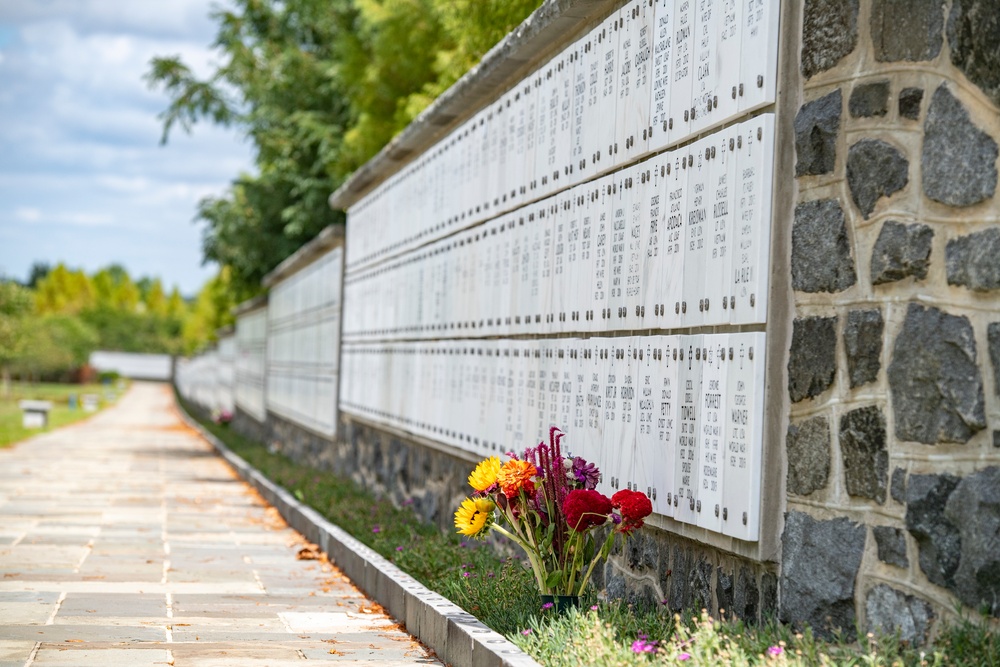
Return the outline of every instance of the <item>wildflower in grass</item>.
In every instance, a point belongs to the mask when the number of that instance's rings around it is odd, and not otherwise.
[[[678,653],[677,660],[680,661],[686,661],[691,659],[691,655],[689,653],[683,652],[679,654]]]
[[[402,546],[397,546],[396,549],[397,552],[402,552],[404,549],[404,547]]]
[[[650,641],[644,636],[640,636],[640,638],[633,642],[630,649],[635,653],[652,653],[656,652],[658,642],[654,641]]]
[[[454,522],[458,533],[475,538],[480,538],[484,537],[493,520],[493,512],[495,505],[489,498],[480,498],[474,499],[466,498],[455,514]]]
[[[569,492],[563,505],[563,511],[570,528],[577,531],[583,531],[604,524],[612,510],[611,500],[595,490],[583,489],[574,489]]]
[[[521,634],[526,636],[531,634],[532,633],[532,629],[528,628],[521,632]]]
[[[509,499],[517,497],[521,490],[530,495],[534,490],[534,482],[532,478],[538,474],[538,470],[531,462],[512,459],[503,464],[497,476],[497,481],[505,496]]]
[[[591,611],[598,611],[599,608],[597,604],[593,605],[590,608]]]
[[[491,491],[497,483],[497,477],[501,467],[500,458],[493,456],[479,463],[475,469],[468,478],[468,482],[472,488],[479,492],[484,493]]]
[[[377,534],[381,532],[381,530],[380,526],[376,525],[372,527],[372,533],[373,533]]]
[[[771,657],[775,657],[779,656],[783,654],[784,650],[781,646],[776,645],[774,646],[770,646],[767,650],[767,654]]]

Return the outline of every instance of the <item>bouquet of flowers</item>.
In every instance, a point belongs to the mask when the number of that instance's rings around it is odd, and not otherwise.
[[[548,442],[526,449],[521,458],[511,451],[503,464],[495,455],[479,463],[468,479],[474,493],[463,501],[455,514],[455,526],[460,534],[481,539],[492,529],[510,539],[524,549],[542,595],[581,595],[596,565],[610,554],[616,533],[626,537],[642,526],[652,507],[649,498],[641,492],[628,490],[617,491],[610,499],[595,489],[602,475],[595,465],[579,457],[563,457],[560,443],[564,435],[557,427],[551,427]],[[610,521],[615,526],[599,546],[595,540],[593,529]]]

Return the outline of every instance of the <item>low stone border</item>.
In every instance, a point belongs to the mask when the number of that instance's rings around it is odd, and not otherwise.
[[[443,662],[458,667],[541,667],[538,663],[505,638],[447,599],[427,588],[370,548],[299,501],[285,489],[275,484],[241,458],[184,412],[180,410],[183,419],[215,448],[248,484],[254,487],[266,501],[276,508],[289,525],[327,553],[329,558],[354,584],[382,606],[394,618],[404,623],[407,631],[434,650]]]

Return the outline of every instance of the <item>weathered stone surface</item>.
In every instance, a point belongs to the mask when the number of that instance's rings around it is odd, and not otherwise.
[[[725,610],[726,615],[731,617],[733,613],[734,591],[734,574],[725,571],[721,566],[716,569],[716,599],[717,607],[720,611]]]
[[[772,572],[764,572],[761,576],[761,584],[760,599],[761,617],[763,621],[775,620],[777,616],[778,594],[778,579],[776,574]]]
[[[854,50],[858,40],[857,20],[858,16],[858,0],[806,0],[803,13],[803,20],[801,66],[803,75],[807,78],[833,67],[842,58]]]
[[[907,528],[918,542],[920,567],[932,582],[948,588],[966,605],[973,608],[985,607],[994,616],[1000,617],[1000,468],[989,467],[961,479],[950,475],[911,475],[907,496]]]
[[[882,337],[884,326],[881,309],[853,310],[849,312],[844,328],[844,339],[850,385],[853,388],[876,380],[881,366],[880,358],[882,347]]]
[[[995,0],[953,0],[951,11],[948,19],[947,32],[952,63],[966,74],[969,80],[979,87],[996,105],[1000,106],[1000,13]]]
[[[908,225],[894,221],[887,221],[882,227],[873,248],[871,260],[871,282],[876,285],[897,281],[911,276],[919,280],[925,279],[928,271],[934,233],[930,226],[922,224],[912,224]]]
[[[712,598],[711,593],[713,568],[711,563],[702,556],[694,567],[689,572],[689,580],[690,602],[697,609],[711,609]]]
[[[920,109],[924,91],[920,88],[910,87],[902,89],[898,97],[899,113],[901,117],[911,120],[918,120],[920,115]]]
[[[906,500],[906,471],[900,467],[893,470],[890,483],[890,495],[893,500],[904,504]]]
[[[759,608],[759,591],[756,577],[751,569],[744,566],[740,568],[737,578],[733,602],[733,613],[747,623],[753,625],[758,622]]]
[[[994,392],[1000,397],[1000,322],[989,323],[987,330],[987,338],[990,358],[993,371],[994,383]]]
[[[835,627],[849,632],[855,625],[854,597],[855,581],[861,561],[866,537],[865,527],[844,517],[826,521],[817,520],[806,514],[792,511],[787,514],[782,538],[781,599],[780,620],[798,627],[809,624],[818,636],[829,637]]]
[[[870,27],[876,60],[883,62],[896,61],[922,61],[934,59],[940,53],[944,23],[943,0],[873,0],[870,18]]]
[[[793,402],[816,396],[827,390],[833,383],[836,370],[836,337],[837,317],[818,317],[796,318],[793,323],[793,331],[788,365],[789,381],[789,395]]]
[[[932,583],[942,586],[953,584],[961,555],[962,541],[959,529],[944,515],[948,499],[959,483],[960,479],[950,474],[932,475],[913,474],[909,477],[907,488],[906,527],[918,544],[918,561],[921,569]]]
[[[901,330],[896,339],[888,374],[895,420],[895,434],[902,440],[933,444],[940,442],[963,443],[986,426],[982,377],[976,362],[976,346],[972,326],[967,318],[947,314],[935,308],[926,308],[917,304],[910,304]]]
[[[932,607],[926,602],[913,596],[907,595],[885,584],[879,584],[869,591],[866,601],[866,614],[868,631],[874,633],[893,634],[898,633],[901,640],[915,644],[922,644],[926,639],[927,631],[933,618]]]
[[[909,564],[906,549],[905,536],[903,530],[888,526],[875,526],[872,530],[876,541],[878,558],[882,562],[902,568],[907,568]]]
[[[787,480],[787,492],[799,495],[807,495],[826,486],[829,473],[831,455],[830,444],[830,431],[827,419],[821,415],[796,424],[789,424],[786,442],[788,467]]]
[[[965,477],[949,498],[945,514],[961,532],[962,556],[954,578],[955,584],[952,590],[963,603],[975,609],[985,605],[993,616],[1000,617],[1000,468],[990,467]]]
[[[838,89],[833,92],[803,105],[800,109],[794,122],[796,154],[796,176],[828,174],[834,171],[836,159],[836,142],[839,131],[842,106],[842,92]]]
[[[890,80],[881,80],[873,82],[860,84],[855,87],[850,96],[848,107],[851,116],[856,118],[865,117],[885,116],[888,111],[888,102],[890,90]]]
[[[884,416],[878,407],[869,406],[848,412],[840,419],[840,446],[843,460],[846,490],[851,496],[871,498],[881,503],[885,502],[888,480],[888,453],[886,447],[886,425]]]
[[[1000,430],[993,430],[993,444],[994,448],[1000,448]]]
[[[988,291],[1000,288],[1000,228],[992,227],[983,231],[949,240],[946,246],[946,260],[947,282],[952,285],[963,286],[974,291]]]
[[[842,291],[855,284],[856,274],[845,222],[844,212],[836,198],[799,203],[796,207],[792,235],[792,250],[791,265],[793,289],[809,293]]]
[[[974,125],[968,112],[945,84],[941,84],[932,97],[925,122],[923,150],[921,159],[923,191],[929,199],[953,206],[969,206],[994,196],[997,184],[997,143],[991,136]]]
[[[687,609],[690,601],[690,596],[687,573],[692,566],[691,550],[675,545],[673,549],[672,573],[670,577],[669,605],[670,609],[676,613]]]
[[[847,178],[853,201],[865,219],[869,217],[880,198],[889,196],[905,187],[908,181],[908,161],[901,151],[887,142],[876,139],[862,139],[849,148],[847,162]]]

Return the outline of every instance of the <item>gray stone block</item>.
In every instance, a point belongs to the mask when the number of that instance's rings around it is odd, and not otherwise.
[[[838,89],[822,97],[804,104],[800,109],[794,121],[796,156],[796,176],[815,175],[830,173],[834,171],[836,160],[836,142],[839,131],[842,106],[842,92]]]
[[[893,500],[904,504],[906,500],[906,471],[900,467],[893,470],[890,483],[890,495]]]
[[[947,587],[954,584],[954,577],[961,556],[962,542],[959,529],[945,514],[946,505],[951,494],[958,485],[960,479],[950,474],[930,475],[915,474],[909,476],[906,499],[906,527],[918,544],[918,561],[921,569],[932,583]]]
[[[942,35],[944,24],[943,0],[873,0],[870,18],[870,27],[876,60],[881,62],[902,61],[923,61],[935,59],[940,52],[943,40]]]
[[[858,0],[806,0],[803,12],[801,67],[803,75],[807,78],[833,67],[839,61],[855,49],[858,39]]]
[[[873,248],[870,267],[872,284],[877,285],[897,281],[912,276],[919,280],[925,279],[929,268],[933,236],[933,231],[930,226],[922,224],[907,225],[894,221],[887,221],[882,227]]]
[[[989,355],[993,371],[994,383],[994,391],[997,396],[1000,396],[1000,322],[994,322],[987,325],[987,339],[989,351]]]
[[[997,143],[989,134],[975,126],[963,105],[943,82],[932,97],[925,122],[922,158],[922,184],[925,195],[935,201],[958,207],[973,205],[994,196],[997,184]]]
[[[878,117],[885,116],[888,112],[888,102],[890,90],[890,83],[888,79],[856,85],[850,96],[848,107],[851,116],[856,118],[863,117]]]
[[[876,542],[878,559],[882,562],[902,568],[908,568],[909,562],[907,555],[905,536],[903,530],[888,526],[875,526],[872,531]]]
[[[689,549],[676,545],[673,547],[672,572],[677,573],[670,576],[669,607],[674,612],[682,612],[688,608],[690,598],[687,573],[691,566],[691,555]]]
[[[907,87],[902,90],[899,95],[898,100],[899,113],[900,117],[910,120],[918,120],[920,115],[921,105],[923,97],[923,88]]]
[[[817,635],[828,639],[836,628],[850,632],[855,626],[855,607],[854,600],[855,580],[860,566],[866,538],[866,527],[844,517],[825,521],[819,520],[800,512],[789,512],[786,516],[782,545],[780,620],[799,628],[809,624]]]
[[[837,199],[825,199],[801,203],[796,206],[792,234],[792,247],[791,266],[793,290],[811,293],[843,291],[856,283],[856,273],[846,226],[844,213]]]
[[[885,503],[888,480],[888,454],[886,446],[886,424],[884,415],[878,407],[870,406],[850,411],[841,418],[839,439],[844,468],[845,483],[848,494],[852,496],[869,498],[881,503]]]
[[[776,574],[772,572],[765,572],[761,575],[760,600],[761,616],[762,622],[766,622],[776,620],[778,613],[778,578]]]
[[[853,310],[848,313],[844,331],[844,340],[850,384],[852,388],[877,380],[879,370],[884,326],[881,309]]]
[[[927,308],[911,302],[901,330],[895,342],[888,375],[895,421],[895,434],[900,439],[928,444],[966,442],[976,433],[986,427],[983,385],[976,357],[976,345],[972,327],[967,317],[950,315],[935,308]]]
[[[727,618],[733,618],[734,584],[734,574],[725,571],[721,566],[716,569],[716,602],[721,614],[724,609]]]
[[[743,566],[738,573],[732,606],[733,613],[749,625],[756,625],[759,621],[759,591],[756,576],[750,568]]]
[[[946,262],[947,280],[950,285],[962,286],[974,291],[982,292],[1000,289],[1000,228],[993,227],[979,232],[949,240],[946,246]]]
[[[832,386],[836,371],[836,339],[837,317],[814,317],[794,319],[792,338],[788,366],[788,382],[789,394],[793,403],[819,395]]]
[[[995,0],[953,0],[947,26],[947,33],[950,49],[951,62],[966,75],[969,80],[980,88],[996,105],[1000,106],[1000,11]]]
[[[900,640],[921,646],[927,638],[927,631],[934,616],[931,606],[926,602],[913,596],[907,595],[885,584],[879,584],[869,591],[865,605],[868,632],[892,635],[897,633]]]
[[[706,609],[711,610],[712,594],[711,596],[713,567],[711,563],[701,554],[697,563],[689,572],[689,581],[690,603],[697,609]]]
[[[950,588],[965,605],[976,609],[985,608],[995,617],[1000,617],[1000,467],[988,467],[962,479],[948,501],[945,515],[959,528],[961,536],[961,559],[954,575],[954,586]]]
[[[815,491],[826,487],[831,460],[829,424],[825,416],[817,416],[796,424],[789,424],[786,441],[788,467],[787,478],[787,492],[799,495],[808,495]]]
[[[888,197],[904,188],[908,182],[908,161],[901,151],[887,142],[876,139],[862,139],[849,148],[847,160],[847,178],[853,201],[865,219],[869,217],[881,197]]]

